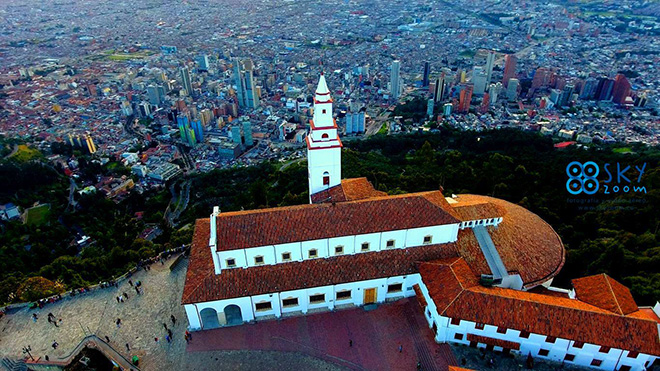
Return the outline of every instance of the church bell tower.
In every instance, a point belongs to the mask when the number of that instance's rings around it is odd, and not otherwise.
[[[323,73],[321,73],[314,100],[313,118],[310,122],[311,129],[309,134],[306,139],[307,143],[308,173],[310,201],[312,195],[338,185],[341,183],[341,152],[342,144],[338,135],[338,129],[332,111],[332,99]]]

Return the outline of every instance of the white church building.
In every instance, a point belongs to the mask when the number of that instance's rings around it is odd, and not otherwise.
[[[341,143],[332,110],[333,100],[322,74],[315,95],[314,110],[307,139],[310,204],[257,210],[222,212],[216,207],[209,218],[197,219],[182,301],[191,330],[202,330],[323,311],[339,310],[417,296],[436,341],[457,343],[532,356],[605,370],[644,370],[660,357],[660,306],[639,309],[627,288],[606,275],[592,276],[574,280],[571,291],[554,288],[550,284],[565,262],[564,246],[555,231],[538,216],[521,207],[499,199],[475,195],[444,196],[440,190],[391,196],[376,190],[365,178],[341,179]]]

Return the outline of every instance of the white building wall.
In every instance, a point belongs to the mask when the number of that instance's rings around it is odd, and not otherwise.
[[[219,262],[222,269],[227,269],[232,268],[227,265],[227,259],[235,259],[235,267],[245,268],[249,267],[246,258],[245,250],[242,249],[240,250],[221,251],[217,253]]]
[[[308,163],[308,171],[310,195],[340,184],[341,182],[341,147],[334,147],[336,148],[312,149],[308,149],[307,153]],[[329,185],[323,185],[323,175],[327,171],[329,175]]]
[[[200,329],[201,327],[200,318],[195,307],[195,305],[191,304],[186,304],[188,305],[184,305],[184,310],[185,308],[186,315],[189,321],[189,328],[194,329]]]
[[[310,254],[310,250],[315,249],[317,250],[317,258],[324,258],[328,257],[328,239],[320,239],[318,240],[304,241],[300,244],[302,244],[302,251],[303,259],[310,259],[309,252]]]
[[[291,254],[291,261],[302,261],[303,257],[301,247],[301,242],[296,242],[294,243],[280,244],[274,246],[276,262],[279,263],[283,263],[282,256],[283,253],[287,252]]]
[[[280,301],[280,305],[282,314],[293,313],[298,312],[301,314],[306,314],[308,309],[308,298],[306,288],[301,290],[296,290],[283,292],[279,294]],[[294,306],[284,307],[283,302],[286,299],[294,299],[294,298],[298,299],[298,305]]]
[[[243,321],[248,322],[254,320],[254,313],[251,298],[249,297],[240,297],[242,298],[229,299],[210,302],[206,302],[195,304],[191,304],[191,306],[196,307],[196,311],[188,311],[186,308],[186,314],[188,315],[189,325],[190,329],[195,330],[199,329],[204,326],[199,315],[201,311],[207,308],[213,308],[219,315],[219,319],[223,317],[225,307],[229,305],[237,305],[241,310],[241,314],[243,318]],[[200,328],[194,328],[192,324],[200,324]],[[222,324],[222,320],[218,322]]]
[[[360,253],[362,252],[361,248],[363,243],[369,243],[369,252],[378,251],[380,250],[380,241],[381,233],[372,233],[370,234],[364,234],[355,236],[355,242],[354,244],[356,253]]]
[[[245,250],[246,259],[248,267],[251,267],[261,265],[265,265],[276,264],[275,252],[273,246],[265,246],[263,247],[249,248]],[[258,264],[254,261],[256,257],[263,257],[263,264]]]
[[[406,234],[407,230],[399,230],[395,231],[383,232],[382,231],[380,241],[380,250],[387,250],[387,242],[390,240],[394,240],[394,248],[405,248]]]
[[[331,256],[338,255],[353,254],[354,250],[355,236],[347,236],[343,237],[329,238],[329,255]],[[343,246],[343,253],[339,254],[336,253],[335,248],[338,246]]]
[[[255,318],[267,316],[274,316],[279,317],[281,316],[280,299],[278,293],[269,294],[257,295],[251,297],[252,305],[252,309]],[[268,310],[257,310],[256,307],[258,305],[256,304],[270,302],[272,308]]]

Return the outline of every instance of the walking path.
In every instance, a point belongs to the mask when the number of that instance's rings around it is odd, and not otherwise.
[[[165,261],[165,265],[156,262],[148,272],[141,270],[131,276],[133,282],[141,280],[144,294],[138,296],[133,288],[126,281],[122,281],[117,288],[113,287],[91,291],[73,298],[66,298],[37,310],[25,308],[7,314],[0,319],[0,358],[23,358],[22,348],[30,344],[35,360],[49,355],[50,360],[56,360],[71,353],[86,336],[94,334],[104,341],[107,335],[110,340],[110,345],[128,360],[136,355],[140,358],[140,370],[208,370],[211,366],[215,370],[260,369],[275,367],[293,369],[313,369],[336,370],[341,369],[333,364],[295,353],[252,351],[239,351],[187,352],[184,337],[187,322],[183,308],[180,303],[187,266],[187,259],[170,272],[169,265],[174,262],[176,256]],[[63,319],[57,328],[46,320],[49,312],[53,313],[58,320]],[[166,333],[163,323],[173,330],[173,343],[167,343],[165,339]],[[128,299],[123,303],[117,303],[116,296],[128,293]],[[39,318],[36,323],[32,321],[32,315],[36,312]],[[170,317],[173,313],[177,321],[173,327]],[[117,328],[116,319],[121,317],[121,327]],[[56,349],[51,348],[54,340],[60,345]],[[130,345],[130,352],[126,350],[125,343]],[[154,337],[158,337],[159,341],[155,342]]]
[[[368,311],[358,308],[293,317],[194,333],[192,342],[188,347],[189,352],[238,349],[294,351],[323,359],[353,370],[416,370],[417,362],[421,362],[423,370],[447,370],[449,365],[456,365],[456,361],[446,344],[440,345],[435,343],[432,332],[428,327],[418,303],[413,297],[382,305],[377,309]]]

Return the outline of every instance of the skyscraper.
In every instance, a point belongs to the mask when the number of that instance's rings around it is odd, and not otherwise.
[[[204,140],[204,129],[201,120],[197,119],[198,120],[192,120],[191,122],[191,126],[194,131],[195,135],[195,138],[197,142],[202,143]]]
[[[473,90],[473,85],[467,84],[462,86],[459,94],[459,98],[458,113],[468,113],[470,108],[470,103],[472,98]]]
[[[626,77],[622,74],[617,74],[615,78],[613,89],[613,102],[618,104],[622,104],[626,101],[624,100],[631,95],[631,85]]]
[[[495,53],[493,51],[489,51],[486,61],[486,71],[485,69],[486,77],[486,83],[485,85],[489,84],[491,81],[492,74],[495,57]],[[476,88],[475,86],[475,90],[476,92]]]
[[[596,92],[596,100],[609,100],[612,96],[615,81],[613,79],[605,78],[600,78]]]
[[[256,89],[254,82],[253,71],[253,64],[250,58],[242,61],[238,58],[234,58],[233,65],[234,63],[234,77],[237,88],[237,94],[239,106],[244,109],[253,109],[258,108],[260,104]]]
[[[429,85],[430,65],[428,61],[427,60],[424,64],[423,78],[422,83],[422,87],[428,87]]]
[[[149,85],[147,88],[147,94],[149,99],[149,103],[152,105],[157,106],[162,102],[163,98],[160,93],[164,90],[163,89],[162,87],[153,85]]]
[[[434,109],[434,100],[432,99],[428,99],[427,106],[427,115],[430,119],[431,118],[433,117]]]
[[[198,56],[198,70],[201,71],[207,72],[209,69],[209,60],[207,55],[205,54]]]
[[[400,61],[398,60],[393,61],[391,68],[390,85],[392,98],[397,99],[400,97],[401,91],[400,64]]]
[[[507,99],[511,101],[516,100],[518,97],[519,80],[514,78],[510,78],[508,83],[507,85],[507,89],[506,96],[507,94]]]
[[[504,86],[508,86],[508,80],[516,76],[517,58],[515,55],[509,54],[505,58],[505,63],[502,83]]]
[[[474,95],[480,95],[484,94],[487,84],[488,80],[487,75],[487,71],[484,71],[483,68],[476,66],[473,70],[472,78],[472,82],[474,86]]]
[[[444,71],[441,75],[441,76],[436,79],[435,84],[434,98],[435,102],[439,102],[443,100],[445,95],[446,80]]]
[[[243,131],[244,141],[246,146],[252,146],[253,144],[252,129],[251,122],[246,120],[247,121],[243,121],[242,126],[243,124]]]
[[[193,89],[192,91],[191,77],[189,69],[186,67],[182,67],[180,70],[180,75],[183,89],[186,90],[187,95],[192,95]]]

